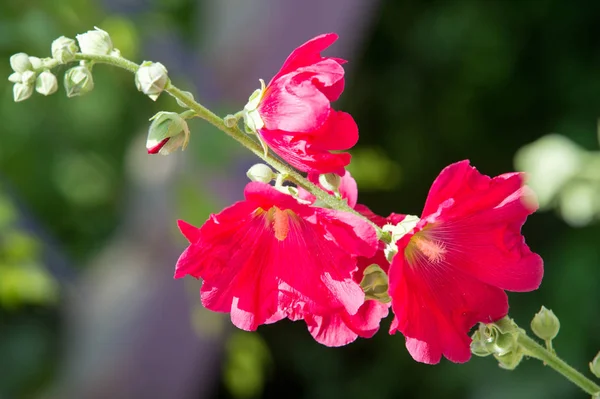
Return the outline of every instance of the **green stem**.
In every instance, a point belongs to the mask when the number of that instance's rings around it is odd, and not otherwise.
[[[600,387],[594,382],[566,363],[555,354],[545,348],[529,337],[523,331],[518,334],[517,342],[520,346],[526,355],[539,359],[589,394],[594,395],[600,393]]]
[[[200,117],[208,122],[231,137],[281,173],[287,176],[290,181],[305,189],[314,195],[318,199],[333,209],[351,213],[359,216],[370,223],[374,228],[379,238],[387,242],[390,240],[389,235],[376,225],[349,206],[345,201],[329,194],[309,181],[293,168],[268,154],[265,154],[260,144],[253,140],[246,134],[240,130],[239,126],[227,127],[222,118],[218,116],[211,111],[188,96],[181,90],[175,86],[169,81],[164,90],[192,110]],[[137,71],[140,66],[124,58],[105,55],[95,55],[83,54],[77,53],[74,60],[84,60],[113,65],[127,70],[133,73]]]

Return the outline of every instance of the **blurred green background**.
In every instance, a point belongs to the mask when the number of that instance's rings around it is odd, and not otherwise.
[[[337,0],[323,5],[319,1],[167,0],[131,1],[67,0],[3,0],[0,7],[0,92],[0,399],[11,398],[508,398],[583,398],[587,396],[536,360],[524,360],[515,372],[500,370],[492,358],[475,358],[467,364],[422,365],[414,362],[405,350],[402,336],[388,336],[389,317],[376,337],[333,350],[314,343],[303,323],[279,322],[251,334],[232,329],[227,317],[205,311],[198,305],[198,282],[171,280],[175,260],[186,244],[176,231],[175,220],[181,217],[197,225],[242,195],[245,169],[256,161],[233,142],[201,122],[193,122],[191,148],[166,158],[145,156],[144,137],[149,118],[157,111],[179,109],[166,95],[154,103],[136,91],[131,74],[100,65],[94,68],[95,89],[85,97],[67,99],[62,90],[46,99],[36,93],[24,103],[13,103],[8,57],[18,51],[41,57],[49,56],[51,40],[63,35],[71,37],[97,26],[108,31],[124,56],[139,62],[148,58],[166,64],[176,84],[193,92],[202,103],[223,114],[240,109],[260,78],[268,79],[294,47],[318,33],[337,30],[343,37],[328,54],[348,57],[346,91],[336,106],[353,114],[362,134],[350,168],[359,183],[360,201],[378,213],[420,214],[430,184],[444,166],[467,157],[484,174],[495,175],[516,169],[528,171],[543,208],[523,227],[529,245],[545,259],[545,279],[538,292],[510,295],[511,314],[523,328],[543,303],[560,317],[562,328],[554,346],[564,359],[582,371],[600,348],[600,157],[597,123],[600,112],[600,1],[414,1],[386,0],[369,2]],[[56,70],[60,82],[66,68]]]

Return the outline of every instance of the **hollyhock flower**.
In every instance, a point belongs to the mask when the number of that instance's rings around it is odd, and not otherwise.
[[[538,288],[543,276],[543,260],[528,248],[519,230],[528,216],[537,208],[530,190],[524,185],[524,174],[511,173],[492,178],[481,174],[465,160],[451,165],[444,169],[432,185],[420,220],[413,229],[397,241],[399,251],[392,261],[389,274],[390,293],[395,317],[389,333],[400,331],[405,335],[407,349],[415,360],[431,364],[439,363],[442,355],[454,362],[467,362],[470,357],[470,338],[467,334],[472,326],[479,322],[489,323],[504,317],[508,311],[508,301],[504,291],[530,291]]]
[[[291,165],[301,171],[321,173],[338,172],[343,173],[344,167],[350,163],[350,153],[332,153],[331,151],[348,149],[355,145],[358,139],[358,128],[352,117],[347,113],[333,110],[330,103],[338,99],[344,89],[344,70],[341,65],[346,61],[337,58],[323,57],[319,54],[337,40],[338,36],[334,32],[315,37],[293,51],[287,59],[280,70],[265,88],[261,80],[262,87],[253,94],[244,109],[245,124],[251,131],[256,132],[264,143]]]
[[[287,317],[292,320],[305,319],[343,310],[354,315],[365,300],[360,285],[351,278],[356,268],[356,256],[372,257],[378,246],[376,233],[371,225],[355,215],[333,210],[311,207],[265,183],[251,182],[245,188],[245,199],[214,215],[199,229],[179,221],[180,230],[191,243],[176,263],[175,279],[188,275],[203,279],[201,299],[204,306],[214,311],[230,312],[232,323],[243,330],[255,330],[259,325],[272,323]]]
[[[381,320],[388,316],[390,303],[383,303],[375,299],[366,299],[355,314],[351,314],[344,309],[340,309],[336,312],[323,315],[312,315],[305,318],[312,336],[318,342],[328,346],[343,346],[356,340],[359,336],[363,338],[370,338],[378,331]],[[341,180],[338,190],[341,197],[347,200],[348,204],[381,228],[387,223],[396,224],[404,220],[404,215],[392,214],[386,218],[377,215],[365,206],[357,203],[358,190],[356,182],[347,170]],[[383,274],[388,272],[389,264],[384,253],[384,243],[380,241],[377,251],[373,257],[358,257],[358,268],[352,275],[354,281],[359,285],[363,280],[365,271],[369,266],[374,264],[378,266]],[[299,197],[314,204],[316,199],[313,195],[299,187]],[[309,173],[308,177],[311,182],[318,184],[318,175]],[[385,275],[385,282],[387,285],[387,279]]]

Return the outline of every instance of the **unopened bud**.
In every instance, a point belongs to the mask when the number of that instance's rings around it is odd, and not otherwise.
[[[18,102],[23,101],[29,98],[33,93],[34,89],[32,85],[28,85],[21,83],[15,83],[13,87],[13,97],[15,102]]]
[[[534,317],[531,323],[531,328],[535,335],[542,339],[546,341],[550,341],[556,337],[558,333],[560,328],[560,324],[559,320],[552,311],[542,306],[540,310]]]
[[[155,63],[146,61],[141,64],[135,76],[135,82],[137,89],[150,97],[155,102],[165,87],[168,81],[167,69],[160,63]]]
[[[22,74],[18,72],[14,72],[9,76],[8,80],[13,83],[22,83]]]
[[[252,166],[247,172],[248,178],[252,181],[257,181],[265,183],[270,183],[275,177],[273,170],[268,166],[264,164],[259,163]]]
[[[265,90],[265,83],[261,78],[260,80],[261,88],[254,91],[250,97],[248,102],[245,106],[243,116],[245,124],[247,131],[254,132],[264,127],[264,123],[258,111],[258,107],[259,105]]]
[[[600,378],[600,351],[589,364],[591,372],[597,377]]]
[[[392,300],[388,293],[389,284],[388,281],[388,277],[381,267],[376,264],[372,264],[365,269],[363,273],[363,278],[360,284],[366,299],[373,299],[383,303],[388,303]]]
[[[40,58],[32,56],[30,56],[29,59],[33,69],[36,70],[42,67],[43,66],[43,62]]]
[[[497,354],[494,355],[495,359],[499,362],[499,366],[504,369],[509,370],[514,370],[520,363],[523,358],[523,354],[521,350],[517,348],[517,349],[511,351],[501,355]]]
[[[57,79],[55,75],[48,71],[44,71],[37,77],[36,84],[35,88],[37,92],[43,95],[47,96],[56,92],[58,87]]]
[[[475,331],[475,332],[472,336],[472,341],[470,346],[472,354],[482,357],[488,356],[492,353],[488,347],[488,341],[489,337],[484,334],[485,329],[485,325],[481,324],[479,329]]]
[[[94,88],[94,84],[92,74],[88,68],[84,66],[78,66],[70,69],[65,73],[64,83],[67,96],[68,97],[80,96],[89,92]]]
[[[194,97],[192,93],[188,91],[182,91],[183,94],[191,100],[193,101],[194,99]],[[176,99],[178,105],[185,108],[190,108],[186,104],[182,102],[178,99]]]
[[[107,32],[96,27],[95,29],[82,34],[77,35],[76,38],[79,44],[79,48],[81,49],[81,53],[85,54],[100,55],[109,55],[113,50],[113,44],[111,38]]]
[[[62,36],[55,40],[54,40],[51,46],[52,57],[59,62],[63,64],[73,61],[75,57],[75,55],[79,50],[75,40]]]
[[[32,71],[26,71],[21,74],[21,82],[24,84],[33,86],[34,82],[35,84],[36,77],[36,73]]]
[[[190,132],[186,121],[179,114],[172,112],[167,112],[161,111],[151,118],[152,122],[150,126],[146,146],[148,154],[156,154],[167,155],[173,152],[179,148],[185,149],[188,143]]]
[[[10,56],[10,63],[11,67],[15,72],[24,73],[24,72],[32,69],[32,65],[27,54],[23,53],[18,53]]]
[[[337,191],[341,183],[341,178],[338,174],[334,173],[323,174],[319,175],[319,180],[318,178],[319,183],[325,190],[330,191]]]

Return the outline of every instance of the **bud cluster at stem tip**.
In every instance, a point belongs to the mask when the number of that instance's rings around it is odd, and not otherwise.
[[[9,76],[8,80],[14,84],[13,89],[13,97],[15,102],[23,101],[29,98],[33,94],[34,90],[41,94],[46,96],[55,93],[58,87],[57,79],[47,68],[48,59],[43,60],[37,57],[29,56],[24,53],[17,53],[10,57],[10,65],[14,72]]]

